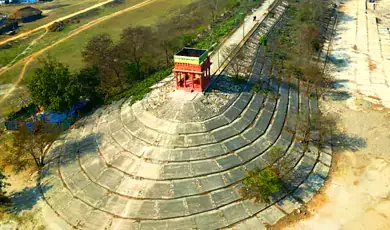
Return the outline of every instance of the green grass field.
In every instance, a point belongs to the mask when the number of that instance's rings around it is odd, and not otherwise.
[[[77,70],[83,67],[81,52],[88,42],[92,37],[101,33],[106,33],[110,34],[114,40],[118,40],[123,29],[132,25],[141,25],[148,26],[156,24],[160,20],[164,19],[184,5],[189,4],[192,0],[182,0],[178,1],[166,0],[157,0],[157,1],[139,9],[125,13],[101,23],[89,29],[84,31],[78,35],[49,50],[50,55],[54,56],[61,62],[70,66],[71,70]]]
[[[45,32],[42,30],[37,32],[31,36],[14,41],[6,45],[0,46],[0,69],[9,63],[17,57],[17,61],[27,56],[44,48],[58,40],[64,37],[74,30],[83,25],[91,21],[104,16],[120,10],[126,8],[131,7],[145,0],[127,0],[119,4],[109,4],[98,8],[77,17],[81,22],[78,24],[71,24],[67,25],[63,31],[59,32],[50,32],[41,38],[22,55],[19,55],[34,40]],[[15,78],[15,70],[10,70],[0,75],[0,84],[12,83]],[[21,66],[15,69],[21,69]]]
[[[26,49],[32,41],[41,36],[44,32],[45,31],[41,30],[28,37],[16,40],[0,46],[0,69],[5,66],[9,64],[14,60],[22,58],[24,56],[30,52],[25,52],[23,55],[22,52],[26,50]]]
[[[71,70],[78,70],[84,66],[82,59],[81,52],[91,38],[96,35],[102,33],[108,33],[112,36],[114,40],[119,39],[123,29],[131,25],[139,25],[154,26],[158,21],[170,16],[182,7],[188,4],[195,0],[182,0],[178,1],[166,0],[157,0],[157,1],[138,9],[130,11],[107,20],[90,28],[71,38],[48,50],[43,56],[50,54],[61,62],[69,66]],[[64,31],[51,33],[46,34],[38,43],[31,47],[28,53],[33,53],[47,46],[65,36],[70,32],[80,26],[92,20],[131,6],[143,1],[144,0],[128,0],[123,3],[112,7],[108,6],[99,8],[98,13],[93,13],[80,18],[80,24],[76,24],[68,25]],[[11,83],[16,79],[22,67],[21,65],[0,75],[0,84]],[[33,74],[35,69],[39,66],[39,60],[33,60],[26,69],[25,78],[29,77]],[[15,55],[20,48],[16,47],[12,47],[13,51],[7,53]],[[0,53],[0,59],[6,55],[8,60],[13,58],[13,56],[9,57],[4,53]]]
[[[85,0],[81,1],[71,0],[55,0],[51,2],[42,2],[35,4],[30,4],[8,5],[4,5],[0,6],[0,15],[8,15],[19,9],[27,6],[31,6],[38,9],[42,10],[45,17],[30,23],[26,23],[21,27],[20,32],[24,32],[35,28],[43,25],[57,19],[73,13],[84,9],[92,6],[99,3],[106,1],[107,0]]]

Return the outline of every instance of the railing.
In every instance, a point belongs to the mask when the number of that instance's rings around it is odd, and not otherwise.
[[[260,21],[257,23],[255,25],[250,31],[237,45],[233,50],[231,54],[228,56],[226,58],[218,68],[212,75],[211,79],[211,83],[205,88],[205,92],[207,92],[221,76],[219,73],[222,73],[223,71],[242,48],[247,42],[249,38],[253,36],[264,22],[264,21],[270,17],[269,13],[273,11],[276,6],[279,5],[282,0],[277,0],[272,3],[269,7],[267,15]],[[269,32],[273,29],[273,25],[268,32],[267,30],[266,36],[268,36]]]

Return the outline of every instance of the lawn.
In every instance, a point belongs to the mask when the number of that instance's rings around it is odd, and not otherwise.
[[[16,40],[3,45],[0,45],[0,69],[5,66],[11,63],[15,58],[16,61],[16,58],[19,59],[26,55],[28,52],[21,54],[28,47],[31,42],[43,34],[45,32],[42,30],[31,35],[31,36]]]
[[[30,30],[43,25],[57,19],[73,13],[84,9],[92,6],[99,3],[106,1],[107,0],[85,0],[81,1],[69,0],[55,0],[51,2],[42,2],[35,4],[28,4],[8,5],[4,5],[0,6],[0,15],[7,15],[11,14],[18,9],[28,6],[31,6],[38,9],[42,10],[45,17],[33,22],[26,23],[21,27],[20,32],[22,32]]]
[[[67,40],[56,46],[48,50],[45,54],[49,54],[57,59],[61,62],[69,66],[71,70],[77,70],[83,67],[81,52],[89,40],[94,36],[101,33],[109,33],[115,40],[119,38],[123,29],[131,25],[143,25],[148,26],[156,24],[159,21],[171,15],[181,7],[192,2],[191,0],[182,0],[178,1],[166,0],[157,0],[157,1],[138,9],[136,9],[110,19],[94,26]],[[39,66],[39,62],[36,60],[31,62],[26,70],[26,78],[32,75],[35,69]],[[44,47],[49,43],[55,41],[55,39],[50,39],[51,33],[49,36],[45,36],[40,43],[32,48],[38,50],[40,46]],[[3,83],[9,82],[13,75],[5,73],[1,76],[0,82]]]
[[[83,14],[76,17],[81,22],[77,24],[71,24],[67,25],[63,31],[59,32],[50,32],[41,38],[22,55],[17,56],[28,47],[30,43],[44,33],[43,30],[37,32],[30,36],[26,38],[19,39],[10,43],[6,45],[0,46],[0,69],[4,66],[8,64],[17,57],[17,61],[18,60],[44,48],[65,36],[74,30],[83,25],[93,20],[104,16],[120,10],[126,8],[131,7],[145,0],[126,0],[119,4],[108,4],[95,9]],[[15,70],[11,70],[4,73],[0,76],[0,84],[8,83],[12,83],[15,78]],[[22,68],[18,66],[14,67],[19,70]]]

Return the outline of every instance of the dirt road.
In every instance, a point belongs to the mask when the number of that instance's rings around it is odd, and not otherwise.
[[[22,79],[23,79],[25,71],[29,63],[39,56],[51,48],[65,41],[70,38],[75,36],[85,30],[95,25],[112,18],[116,16],[120,15],[129,11],[137,9],[147,5],[157,0],[145,0],[145,1],[130,7],[124,9],[103,17],[99,18],[88,23],[80,27],[61,39],[46,47],[42,49],[19,61],[12,66],[6,69],[0,71],[0,75],[18,65],[18,64],[22,64],[24,63],[22,70],[16,82],[15,82],[13,87],[9,89],[9,91],[0,99],[0,103],[4,101],[14,90],[19,84]]]
[[[16,40],[20,38],[28,36],[33,33],[42,29],[43,29],[47,28],[56,22],[65,20],[73,17],[83,13],[87,12],[91,10],[102,6],[106,4],[115,1],[113,0],[107,0],[107,1],[99,3],[87,8],[68,15],[57,19],[46,24],[31,30],[17,35],[7,39],[3,40],[0,41],[0,45],[2,45],[8,43],[8,42]]]

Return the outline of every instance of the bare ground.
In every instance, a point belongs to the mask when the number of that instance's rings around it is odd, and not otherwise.
[[[329,101],[323,102],[323,110],[340,116],[339,130],[348,136],[336,144],[333,166],[330,176],[326,184],[310,203],[300,213],[296,213],[283,220],[271,229],[302,230],[343,230],[383,230],[390,229],[390,131],[390,111],[360,99],[355,99],[342,102]]]

